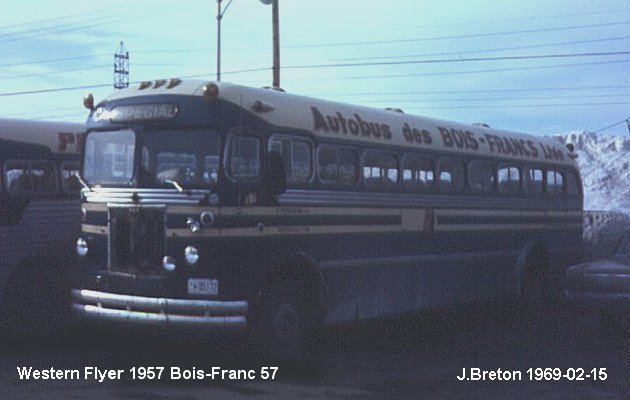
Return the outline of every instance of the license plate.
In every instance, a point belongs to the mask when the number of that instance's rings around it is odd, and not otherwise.
[[[190,278],[188,280],[188,294],[199,295],[218,295],[219,287],[218,280],[214,279]]]

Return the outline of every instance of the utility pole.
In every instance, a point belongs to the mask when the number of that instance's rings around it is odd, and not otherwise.
[[[278,0],[273,0],[272,3],[273,46],[273,86],[280,88],[280,57],[279,34],[279,19]]]
[[[273,68],[272,66],[273,74],[273,87],[280,87],[280,56],[279,33],[279,9],[278,0],[260,0],[261,3],[267,5],[272,4],[272,30],[273,52]]]
[[[121,41],[117,51],[114,55],[114,89],[123,89],[129,87],[129,54],[126,50],[123,41]]]
[[[216,15],[217,22],[217,54],[216,59],[217,63],[216,72],[216,80],[219,81],[221,80],[221,21],[222,17],[221,8],[221,0],[217,0],[217,17]]]

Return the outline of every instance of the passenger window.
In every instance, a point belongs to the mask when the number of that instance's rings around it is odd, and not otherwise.
[[[469,186],[471,191],[477,193],[490,193],[494,191],[495,185],[495,172],[493,164],[488,162],[474,161],[469,164]]]
[[[14,162],[8,162],[5,169],[5,177],[6,187],[9,192],[14,194],[21,193],[33,193],[48,194],[56,192],[57,186],[56,168],[54,164],[50,162],[38,161],[29,162],[25,161],[18,161]]]
[[[433,187],[435,180],[434,173],[435,167],[433,159],[425,157],[405,156],[403,163],[403,174],[402,178],[404,187],[408,189],[428,189]]]
[[[368,186],[377,186],[392,187],[397,185],[398,179],[398,165],[397,158],[393,155],[370,151],[365,153],[363,164],[363,181]]]
[[[563,188],[563,178],[562,174],[557,171],[551,170],[547,170],[547,193],[554,196],[561,195]]]
[[[539,195],[543,193],[543,182],[544,184],[543,175],[543,171],[540,169],[533,168],[529,169],[526,176],[527,180],[527,192],[530,194],[537,194]]]
[[[261,156],[261,142],[259,138],[252,136],[234,136],[231,141],[229,167],[229,174],[234,177],[239,178],[252,178],[260,176],[262,167]]]
[[[272,139],[270,147],[270,151],[275,151],[282,154],[284,163],[285,173],[287,180],[292,181],[305,182],[309,180],[312,174],[311,145],[306,141],[290,138]]]
[[[518,167],[514,166],[503,166],[498,169],[498,188],[500,193],[507,194],[518,194],[520,189],[520,171]]]
[[[335,148],[326,146],[318,148],[318,174],[319,178],[323,181],[330,181],[334,182],[338,180],[338,174],[337,151]]]
[[[439,186],[440,190],[451,191],[460,191],[464,189],[465,185],[465,169],[464,164],[461,160],[444,159],[439,160]]]
[[[5,180],[7,192],[15,194],[23,192],[28,192],[32,191],[32,187],[29,166],[27,162],[8,162],[5,168]]]
[[[339,173],[339,180],[343,183],[349,184],[353,184],[357,182],[359,175],[359,158],[357,150],[346,149],[342,149],[340,154]]]

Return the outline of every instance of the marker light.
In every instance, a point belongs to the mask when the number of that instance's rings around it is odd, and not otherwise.
[[[182,82],[181,79],[177,78],[171,78],[168,83],[167,87],[165,88],[170,89],[178,85]]]
[[[90,93],[86,93],[83,98],[83,106],[91,111],[95,110],[94,109],[94,98],[92,94]]]
[[[143,90],[151,86],[152,84],[152,82],[150,81],[142,81],[139,85],[139,90]]]
[[[176,262],[174,257],[170,256],[165,256],[162,261],[163,266],[164,270],[168,272],[172,272],[175,271],[176,267]]]
[[[205,100],[209,105],[213,105],[216,101],[219,95],[219,89],[217,85],[213,83],[209,83],[205,85],[204,85],[202,89],[203,92],[203,96]]]
[[[193,246],[187,246],[184,251],[185,255],[186,262],[190,265],[193,265],[197,263],[199,259],[199,254],[197,249]]]
[[[78,256],[83,257],[87,255],[89,250],[87,241],[83,238],[79,238],[77,241],[76,246],[76,252]]]

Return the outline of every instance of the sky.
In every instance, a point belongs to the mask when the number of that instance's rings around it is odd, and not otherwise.
[[[495,128],[546,135],[579,130],[597,131],[605,134],[628,135],[625,119],[630,118],[630,4],[627,0],[573,1],[526,0],[464,1],[401,0],[379,1],[355,0],[279,0],[280,20],[281,85],[287,92],[379,108],[396,107],[410,113],[466,123],[483,122]],[[216,80],[217,4],[216,0],[112,0],[107,2],[24,0],[5,2],[0,17],[0,117],[84,122],[88,114],[81,101],[85,92],[92,92],[97,102],[113,90],[114,54],[122,40],[129,54],[130,82],[174,77]],[[256,0],[232,0],[222,18],[221,80],[256,87],[272,85],[271,7]],[[230,1],[222,0],[222,9]]]

